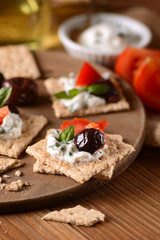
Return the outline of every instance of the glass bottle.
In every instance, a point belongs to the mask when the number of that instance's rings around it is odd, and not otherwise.
[[[27,43],[31,49],[37,49],[41,44],[44,39],[50,31],[51,23],[51,16],[49,0],[1,0],[0,3],[0,45],[14,44]]]

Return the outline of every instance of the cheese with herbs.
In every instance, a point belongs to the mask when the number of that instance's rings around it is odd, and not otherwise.
[[[104,153],[107,149],[108,148],[106,144],[104,144],[104,146],[96,151],[92,154],[91,154],[88,152],[82,151],[78,151],[73,139],[67,142],[64,141],[60,142],[57,140],[60,132],[56,129],[52,129],[50,133],[48,134],[47,139],[47,151],[50,155],[54,156],[59,160],[64,161],[69,163],[69,164],[77,162],[89,162],[93,161],[98,160],[104,155]]]

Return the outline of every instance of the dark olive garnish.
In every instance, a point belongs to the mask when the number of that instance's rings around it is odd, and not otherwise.
[[[6,104],[8,103],[4,104],[4,106],[8,106],[9,109],[11,113],[14,113],[20,115],[19,111],[14,104]]]
[[[3,83],[5,80],[4,76],[0,71],[0,88],[1,88]]]
[[[104,134],[100,131],[96,129],[92,128],[88,129],[85,129],[76,135],[74,141],[78,150],[80,151],[84,151],[88,152],[92,154],[98,149],[104,145]]]
[[[120,98],[119,94],[112,83],[109,79],[105,80],[103,79],[98,80],[96,83],[93,84],[100,84],[108,86],[108,91],[106,93],[100,94],[92,94],[97,96],[105,99],[107,103],[113,103],[118,102]]]
[[[20,77],[16,77],[4,81],[2,85],[3,87],[7,87],[11,86],[12,87],[12,91],[10,96],[8,100],[7,99],[7,103],[9,103],[17,105],[28,105],[34,102],[37,96],[38,92],[38,87],[34,80],[27,78]]]

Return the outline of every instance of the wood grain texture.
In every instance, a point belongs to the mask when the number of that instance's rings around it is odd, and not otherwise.
[[[15,193],[2,191],[0,193],[0,213],[24,211],[36,209],[49,206],[54,202],[62,201],[62,200],[81,195],[87,192],[91,191],[105,183],[102,180],[92,179],[82,184],[76,182],[72,179],[68,177],[57,175],[52,175],[33,173],[32,167],[35,160],[29,155],[24,153],[21,157],[25,163],[25,166],[20,169],[24,173],[23,180],[28,182],[32,185],[25,189],[23,193],[19,192]],[[131,110],[122,112],[104,114],[93,116],[88,116],[87,119],[91,121],[98,121],[105,118],[109,121],[110,125],[107,129],[107,133],[113,133],[122,135],[125,141],[133,146],[137,150],[123,159],[115,166],[114,177],[118,175],[125,170],[134,159],[140,150],[144,140],[145,118],[144,107],[129,85],[121,82],[124,90],[124,93],[131,105]],[[78,72],[83,63],[83,61],[73,58],[62,52],[55,52],[51,51],[45,52],[36,52],[37,60],[44,75],[56,77],[68,74],[70,71]],[[39,81],[39,98],[34,106],[21,108],[21,111],[23,111],[39,115],[43,115],[48,119],[49,123],[34,140],[32,144],[44,138],[46,134],[47,129],[54,128],[58,128],[63,121],[56,118],[52,109],[50,101],[42,81]],[[18,179],[14,174],[14,170],[8,173],[12,177],[12,181]],[[96,65],[97,70],[104,72],[106,69]]]
[[[132,239],[145,240],[158,240],[160,236],[160,180],[159,176],[160,168],[160,162],[158,158],[160,150],[148,148],[143,148],[139,155],[126,171],[111,182],[105,185],[99,189],[78,199],[55,205],[49,209],[32,212],[0,216],[0,239],[10,240],[11,239],[30,239],[34,240],[39,239],[54,240],[59,239],[66,240],[82,240],[86,239],[91,240],[102,240],[106,239],[117,240],[128,240]],[[94,226],[90,228],[80,227],[62,223],[50,222],[45,222],[40,218],[52,210],[59,210],[62,208],[72,207],[80,203],[84,207],[97,209],[106,214],[106,222]]]

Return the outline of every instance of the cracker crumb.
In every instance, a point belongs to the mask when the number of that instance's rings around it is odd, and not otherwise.
[[[5,185],[5,189],[6,191],[10,191],[14,192],[21,191],[23,188],[23,186],[27,186],[31,185],[27,182],[23,182],[22,180],[16,180],[18,181],[14,181],[9,184],[7,184]]]
[[[0,182],[1,184],[3,180],[1,176],[0,178]]]
[[[4,176],[3,174],[3,179],[11,178],[11,176],[5,174]]]
[[[54,211],[47,214],[41,219],[46,220],[50,220],[58,222],[70,223],[72,224],[86,226],[91,226],[98,222],[104,222],[105,220],[105,215],[99,211],[92,209],[88,210],[88,209],[83,207],[79,205],[76,206],[76,207],[65,209],[63,209],[59,211]]]
[[[19,177],[23,175],[23,173],[19,170],[18,170],[14,173],[16,174],[14,175]]]

